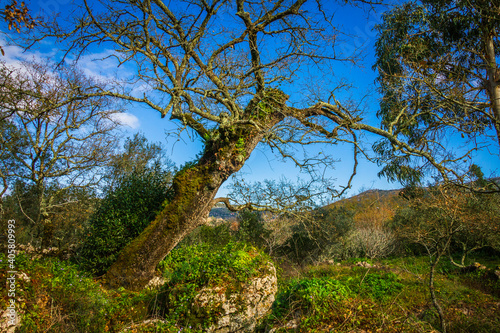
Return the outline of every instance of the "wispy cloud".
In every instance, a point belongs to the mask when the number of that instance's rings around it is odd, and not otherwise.
[[[122,113],[116,113],[112,115],[113,120],[118,122],[119,123],[123,126],[125,126],[129,127],[133,129],[136,129],[140,127],[140,122],[138,118],[134,115],[129,113],[124,112]]]

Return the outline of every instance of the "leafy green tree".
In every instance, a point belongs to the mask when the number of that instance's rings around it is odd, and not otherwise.
[[[342,207],[336,207],[327,209],[320,209],[309,215],[304,216],[294,228],[292,236],[282,248],[282,251],[290,258],[299,263],[316,260],[326,253],[337,243],[353,229],[354,225],[353,218],[354,212]]]
[[[265,222],[262,216],[262,212],[256,212],[245,210],[239,212],[238,219],[238,229],[235,236],[236,240],[249,243],[260,248],[263,248],[267,245],[266,242],[267,237],[270,235],[271,231],[265,227]]]
[[[83,268],[98,276],[102,276],[116,259],[119,253],[130,241],[138,236],[150,223],[163,206],[168,205],[168,200],[170,196],[171,176],[171,171],[162,169],[157,165],[134,170],[120,178],[119,182],[113,187],[99,203],[94,213],[90,216],[83,243],[77,251],[76,259]]]
[[[379,73],[380,90],[383,96],[379,113],[384,127],[409,145],[411,149],[400,149],[388,140],[382,140],[375,147],[380,154],[381,163],[386,163],[381,173],[392,180],[416,182],[422,177],[428,166],[437,167],[431,163],[416,163],[417,151],[425,151],[435,156],[442,155],[450,163],[459,161],[474,151],[492,144],[497,147],[500,142],[500,68],[497,61],[500,55],[500,40],[498,36],[500,6],[497,2],[478,0],[425,0],[420,2],[410,1],[397,7],[385,14],[383,23],[377,27],[379,34],[376,46],[377,60],[375,66]],[[465,136],[468,143],[475,143],[463,151],[454,151],[443,143],[443,139],[456,134],[455,143]],[[460,172],[453,171],[454,178],[462,178]]]
[[[57,247],[61,250],[67,250],[71,249],[80,241],[85,222],[93,211],[97,200],[97,196],[92,188],[82,188],[74,187],[66,189],[62,189],[58,184],[53,184],[44,188],[44,194],[48,197],[52,197],[53,202],[62,204],[54,204],[51,208],[51,213],[52,239],[50,245]],[[40,206],[37,201],[40,195],[37,191],[38,189],[34,184],[19,181],[13,187],[11,192],[3,197],[3,203],[4,213],[7,218],[16,220],[16,239],[19,244],[31,244],[37,247],[39,246],[44,234],[46,225],[34,223],[29,217],[39,215]]]
[[[105,177],[108,189],[113,189],[133,173],[141,173],[150,168],[167,170],[172,173],[175,169],[175,165],[171,160],[167,158],[164,147],[159,143],[154,143],[148,142],[147,138],[141,133],[136,133],[134,136],[127,138],[124,143],[123,150],[114,155],[108,165]]]

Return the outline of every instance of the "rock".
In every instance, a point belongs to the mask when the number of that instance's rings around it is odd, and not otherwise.
[[[357,261],[356,266],[367,268],[375,268],[376,266],[364,261],[362,262],[358,262]]]
[[[16,329],[16,328],[21,326],[21,313],[19,313],[19,309],[16,308],[15,310],[7,308],[3,313],[1,317],[0,318],[0,332],[10,333],[14,333]]]
[[[161,277],[157,276],[155,276],[149,281],[145,288],[148,289],[156,289],[164,285],[165,283],[165,279]]]
[[[268,263],[265,275],[256,277],[251,279],[242,285],[240,290],[236,291],[226,290],[226,288],[221,286],[210,288],[203,288],[194,299],[194,310],[198,309],[201,314],[207,308],[217,308],[220,313],[215,322],[205,331],[216,333],[249,332],[253,332],[257,323],[266,313],[271,307],[274,301],[277,290],[277,285],[276,270],[272,264]]]
[[[21,273],[18,273],[18,278],[26,282],[31,282],[31,280],[27,274],[23,272],[19,272]]]
[[[31,254],[37,251],[35,249],[29,242],[27,245],[19,244],[18,246],[19,250],[24,252],[28,254]]]

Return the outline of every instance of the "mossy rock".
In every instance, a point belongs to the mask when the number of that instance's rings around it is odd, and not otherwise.
[[[167,282],[162,289],[160,303],[160,309],[168,319],[176,321],[179,326],[197,328],[206,332],[252,332],[256,325],[271,307],[277,291],[277,282],[275,266],[267,256],[253,247],[237,243],[230,243],[217,250],[205,244],[190,246],[174,251],[160,266],[164,272]]]

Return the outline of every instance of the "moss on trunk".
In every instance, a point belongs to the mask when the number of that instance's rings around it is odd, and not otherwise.
[[[246,124],[235,126],[221,126],[205,138],[205,151],[197,163],[178,172],[173,179],[173,198],[151,224],[140,235],[122,250],[117,260],[111,267],[104,278],[113,287],[121,286],[133,290],[141,289],[153,278],[157,264],[190,232],[198,226],[204,224],[212,206],[213,199],[222,183],[241,168],[257,145],[274,125],[284,119],[285,115],[282,111],[288,96],[277,90],[270,90],[269,94],[265,94],[262,104],[248,112],[258,111],[259,127]]]

